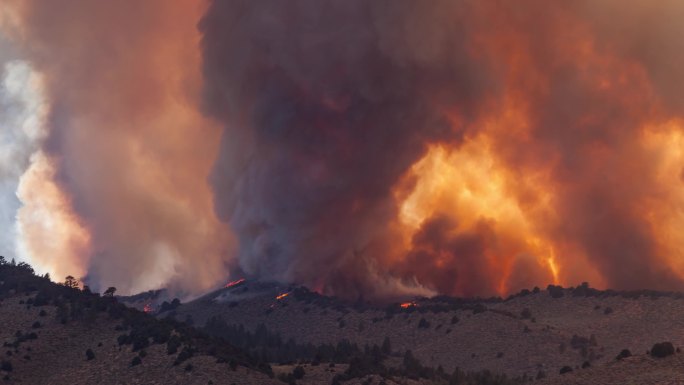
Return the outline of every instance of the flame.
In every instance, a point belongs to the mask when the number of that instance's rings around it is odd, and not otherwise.
[[[487,269],[495,278],[496,293],[502,295],[520,287],[512,287],[516,282],[509,282],[516,259],[532,256],[533,261],[548,279],[557,282],[562,268],[557,264],[552,243],[537,227],[532,218],[542,212],[550,214],[552,197],[549,187],[544,184],[542,173],[528,175],[523,179],[508,170],[495,155],[490,137],[484,133],[467,139],[460,148],[451,148],[441,145],[432,146],[425,156],[411,168],[406,178],[416,182],[411,190],[396,190],[396,198],[400,202],[398,224],[404,250],[412,250],[414,238],[426,221],[436,215],[445,215],[454,218],[454,227],[449,229],[449,236],[456,236],[474,231],[484,221],[496,231],[496,247],[486,249],[484,257]],[[534,203],[523,201],[517,194],[521,186],[534,194]],[[436,256],[436,268],[446,267],[449,263],[446,257]],[[449,292],[462,292],[458,287]]]
[[[150,303],[148,303],[144,305],[143,311],[146,313],[151,313],[153,310],[152,304]]]
[[[400,304],[400,307],[404,309],[408,309],[409,308],[419,306],[414,302],[405,302]]]
[[[276,296],[276,300],[281,300],[285,298],[290,295],[290,292],[284,292],[286,293],[282,293]]]
[[[224,288],[228,288],[233,287],[242,283],[246,281],[245,280],[244,278],[240,278],[240,279],[228,282],[224,287]]]

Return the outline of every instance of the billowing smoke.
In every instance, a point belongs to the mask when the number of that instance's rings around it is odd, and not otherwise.
[[[47,270],[61,274],[54,279],[63,279],[64,266],[77,265],[80,269],[71,272],[95,289],[115,285],[122,294],[170,285],[181,292],[198,292],[211,288],[228,276],[230,245],[229,231],[213,215],[210,190],[206,179],[215,157],[219,130],[202,116],[198,107],[200,75],[197,22],[204,8],[192,1],[152,1],[94,2],[87,0],[69,0],[64,2],[18,1],[2,2],[11,11],[5,21],[5,31],[20,45],[20,52],[43,77],[49,112],[45,130],[43,167],[27,173],[23,193],[43,198],[42,204],[25,204],[18,216],[19,226],[26,230],[22,236],[32,247],[33,260],[51,260]],[[64,224],[51,229],[41,212],[54,213],[56,208],[63,210],[62,218],[69,218],[83,231],[70,232],[72,252],[53,261],[50,247],[34,247],[53,231],[64,232]],[[41,219],[32,225],[28,222],[37,217]]]
[[[2,165],[2,225],[12,222],[21,254],[57,275],[72,270],[96,288],[115,284],[124,293],[170,285],[180,291],[197,294],[236,274],[301,283],[320,291],[350,297],[382,297],[401,293],[491,295],[549,283],[575,284],[586,280],[600,287],[684,289],[684,140],[684,5],[674,0],[652,3],[622,0],[559,2],[532,0],[510,2],[377,0],[118,1],[114,2],[7,0],[0,9],[0,28],[18,48],[16,55],[40,81],[41,134],[27,141],[3,141],[15,168]],[[3,132],[20,133],[21,113],[2,115]]]
[[[681,135],[683,63],[681,14],[684,6],[676,2],[648,6],[635,2],[593,2],[553,3],[538,1],[507,3],[436,1],[214,1],[201,22],[206,110],[225,125],[219,157],[212,174],[217,213],[238,236],[241,267],[260,276],[302,282],[328,291],[350,295],[375,289],[422,287],[441,292],[467,294],[496,294],[540,283],[589,280],[602,285],[624,288],[643,287],[682,288],[681,242],[681,235],[661,233],[664,221],[681,222],[680,205],[684,197],[678,168],[665,169],[667,161],[682,164],[677,152],[660,148]]]

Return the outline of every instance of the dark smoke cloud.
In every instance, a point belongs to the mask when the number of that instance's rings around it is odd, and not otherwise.
[[[680,14],[684,8],[675,1],[650,7],[637,2],[601,2],[555,3],[532,1],[510,3],[383,1],[213,1],[201,22],[206,111],[225,124],[220,153],[211,177],[218,215],[232,226],[240,242],[239,259],[244,271],[264,277],[297,281],[336,292],[377,286],[372,281],[385,274],[417,282],[437,291],[466,294],[491,294],[520,285],[548,283],[550,272],[544,273],[528,254],[521,253],[505,268],[487,255],[505,253],[496,237],[502,224],[483,217],[475,228],[459,228],[459,213],[438,213],[426,219],[403,258],[387,259],[393,240],[390,227],[399,212],[392,190],[432,143],[441,143],[456,150],[465,138],[482,133],[492,139],[494,151],[511,174],[523,178],[541,169],[546,177],[546,187],[553,195],[553,216],[530,217],[537,230],[557,246],[565,280],[582,280],[594,270],[607,286],[622,288],[645,287],[682,287],[681,279],[669,270],[653,228],[644,218],[643,203],[659,195],[658,182],[652,178],[658,163],[641,145],[644,125],[681,115],[682,49]],[[501,115],[505,98],[513,99],[527,120],[526,135],[505,128],[487,129],[487,116]],[[534,195],[511,188],[510,193],[523,209],[535,201]],[[456,124],[448,115],[460,117]]]
[[[318,290],[350,297],[439,292],[470,295],[500,294],[553,281],[571,285],[588,279],[612,288],[683,288],[681,255],[684,197],[682,181],[684,128],[684,5],[674,0],[652,3],[618,0],[561,2],[530,0],[511,2],[378,0],[210,1],[65,1],[6,0],[0,10],[0,28],[41,78],[49,111],[44,138],[12,149],[24,166],[10,172],[11,183],[0,186],[6,196],[21,177],[33,205],[24,206],[23,220],[48,197],[79,235],[76,251],[53,258],[33,254],[48,266],[78,266],[94,289],[115,284],[123,293],[169,285],[184,293],[198,293],[216,286],[232,273],[306,284]],[[39,223],[18,236],[27,244],[39,244],[47,228]],[[20,175],[32,152],[43,154],[40,170]],[[15,198],[3,212],[17,211]]]
[[[315,1],[278,2],[214,1],[200,24],[203,36],[206,107],[209,113],[226,123],[220,154],[212,175],[218,216],[229,222],[240,240],[239,259],[244,270],[259,276],[314,284],[324,282],[332,292],[344,282],[329,278],[351,261],[359,261],[349,273],[367,287],[373,284],[368,265],[383,249],[377,247],[389,221],[396,216],[396,207],[389,199],[393,185],[424,153],[430,141],[460,142],[465,129],[451,126],[439,105],[458,105],[466,115],[477,115],[480,102],[493,86],[481,63],[469,59],[465,25],[466,6],[444,1],[427,8],[413,2]]]

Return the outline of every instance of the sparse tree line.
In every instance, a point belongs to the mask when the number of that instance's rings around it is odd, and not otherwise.
[[[202,329],[209,334],[221,337],[232,344],[245,350],[263,362],[276,362],[282,364],[308,363],[314,366],[320,365],[349,364],[348,369],[344,372],[336,375],[332,382],[333,385],[348,380],[373,375],[392,377],[431,380],[438,384],[461,385],[500,385],[519,384],[529,381],[527,377],[513,379],[489,371],[467,372],[457,369],[451,373],[446,373],[441,367],[433,368],[423,366],[410,350],[402,353],[393,351],[390,339],[386,337],[381,345],[366,345],[362,347],[345,339],[334,344],[328,343],[317,345],[309,343],[301,344],[291,339],[284,340],[279,334],[268,330],[265,325],[260,324],[252,331],[245,329],[243,325],[229,325],[221,317],[212,317]],[[386,366],[385,361],[391,356],[402,357],[403,365],[397,368]],[[281,376],[282,381],[290,384],[295,383],[300,373],[293,373]]]
[[[69,275],[62,284],[56,284],[47,276],[37,277],[32,267],[24,263],[7,262],[4,257],[0,257],[0,300],[19,294],[32,294],[31,298],[19,302],[24,305],[38,308],[49,305],[55,307],[54,316],[59,323],[66,324],[73,322],[95,323],[100,316],[121,322],[116,328],[123,333],[116,339],[121,346],[130,346],[131,350],[138,353],[131,363],[131,367],[140,364],[146,355],[145,348],[153,344],[166,344],[168,355],[176,355],[173,365],[179,365],[194,355],[208,355],[216,357],[217,361],[228,363],[234,371],[238,365],[252,368],[273,376],[270,366],[253,358],[240,349],[228,344],[222,339],[212,337],[170,317],[160,320],[153,316],[119,303],[114,294],[117,290],[113,287],[109,288],[101,295],[94,293],[86,286],[80,289],[78,281]],[[39,337],[38,333],[17,331],[14,341],[10,342],[5,341],[4,346],[18,351],[19,344]],[[4,360],[0,365],[7,374],[13,370],[11,360]],[[91,348],[85,351],[85,359],[90,361],[97,358]],[[32,325],[33,330],[43,326],[39,320]],[[44,317],[49,314],[42,308],[38,317]],[[184,369],[192,371],[192,365],[187,364]]]

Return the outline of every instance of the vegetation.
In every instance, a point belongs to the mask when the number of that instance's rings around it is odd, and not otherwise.
[[[631,351],[628,349],[624,349],[616,356],[616,360],[621,360],[625,358],[631,357],[632,355]]]
[[[86,286],[81,291],[77,280],[69,275],[62,284],[56,284],[47,277],[36,276],[31,266],[24,263],[9,263],[0,256],[0,296],[0,300],[23,293],[34,295],[29,306],[40,307],[50,305],[56,307],[55,316],[58,321],[65,324],[75,322],[88,324],[93,323],[101,316],[121,323],[116,329],[126,332],[117,337],[119,344],[123,346],[130,345],[132,351],[139,351],[153,344],[167,344],[167,350],[170,355],[180,351],[176,360],[178,364],[193,355],[208,355],[216,357],[220,362],[233,362],[237,365],[253,368],[272,376],[272,371],[267,362],[256,359],[222,339],[210,336],[184,323],[168,318],[161,320],[151,315],[121,304],[114,295],[115,288],[109,288],[104,296],[91,292]],[[38,338],[36,332],[25,333],[18,331],[13,342],[5,342],[5,346],[17,349],[22,342]],[[42,323],[35,321],[33,328],[40,328]],[[40,311],[41,315],[47,316],[47,312]],[[90,357],[87,350],[86,359]]]
[[[671,342],[662,342],[654,344],[650,351],[651,356],[658,358],[663,358],[675,354],[675,348]]]
[[[313,365],[318,365],[322,362],[350,364],[344,373],[336,375],[332,383],[337,384],[351,379],[360,378],[370,375],[377,375],[385,377],[404,377],[416,379],[421,378],[444,382],[455,385],[497,385],[522,384],[527,378],[510,379],[503,375],[495,374],[488,371],[472,372],[464,372],[457,368],[451,375],[442,370],[423,366],[410,351],[404,352],[402,365],[397,368],[385,366],[385,360],[395,353],[392,349],[390,339],[386,337],[381,345],[365,346],[361,347],[344,339],[335,344],[323,344],[316,346],[312,344],[299,344],[291,339],[285,340],[278,334],[269,331],[263,324],[259,324],[253,332],[247,330],[241,325],[228,325],[221,317],[214,317],[208,321],[204,329],[206,333],[219,336],[266,362],[278,362],[282,364],[292,364],[296,362],[309,362]],[[298,374],[293,372],[279,376],[281,381],[295,384]]]

